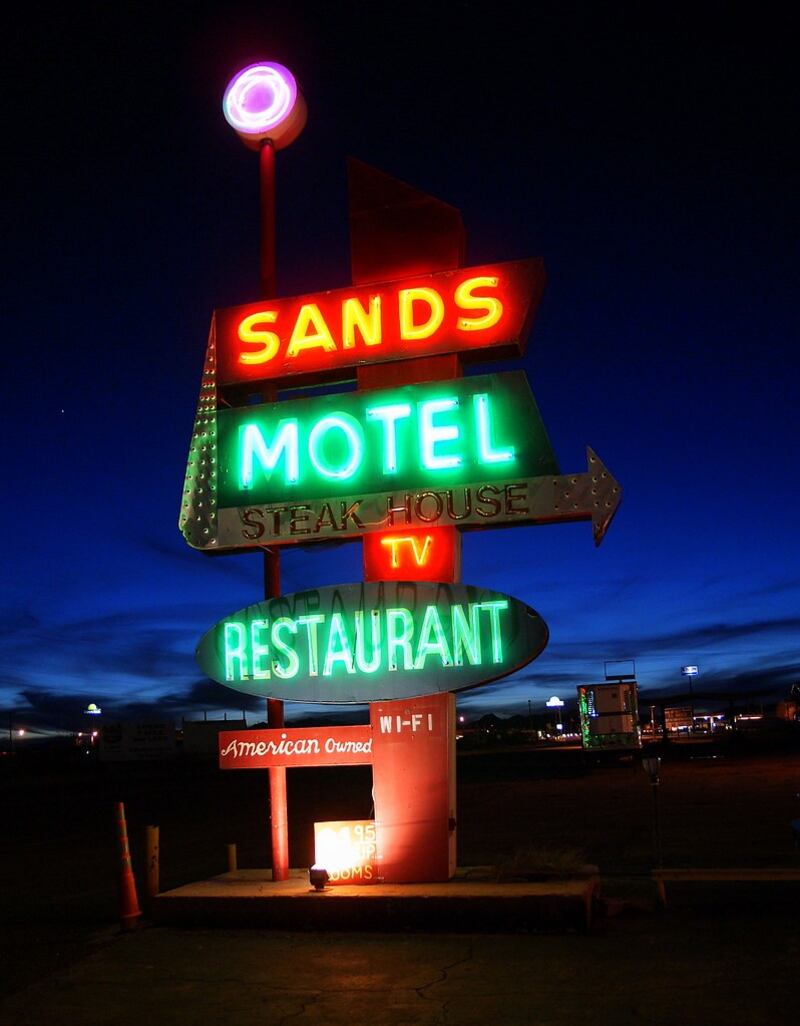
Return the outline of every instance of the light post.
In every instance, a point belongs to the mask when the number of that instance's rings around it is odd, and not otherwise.
[[[306,123],[307,111],[305,101],[291,72],[282,65],[272,62],[259,62],[242,69],[229,82],[223,98],[223,114],[247,147],[259,152],[261,220],[261,284],[262,298],[274,298],[276,289],[275,236],[275,152],[286,147],[298,137]]]
[[[287,146],[298,137],[306,122],[307,112],[305,101],[291,72],[276,62],[261,62],[245,67],[230,80],[223,96],[223,114],[247,147],[259,152],[260,210],[260,277],[262,298],[274,298],[276,290],[275,221],[275,151]],[[289,875],[288,827],[285,767],[274,767],[269,769],[273,880],[287,880]],[[266,599],[278,597],[281,593],[279,548],[264,549],[264,595]],[[277,729],[284,727],[284,707],[282,699],[267,699],[267,721],[269,726]],[[276,401],[277,394],[273,387],[269,395],[265,390],[264,401]]]
[[[699,674],[699,667],[696,665],[681,666],[681,675],[688,677],[690,696],[690,710],[691,718],[690,733],[694,733],[694,706],[693,683],[693,678]]]
[[[649,774],[653,801],[653,822],[652,826],[653,838],[653,847],[656,864],[656,868],[662,868],[662,853],[660,829],[658,794],[658,789],[660,785],[660,757],[647,757],[642,759],[642,766],[645,772]]]
[[[558,711],[554,714],[558,717],[555,728],[563,734],[564,727],[561,710],[566,703],[557,696],[551,696],[546,702],[546,706]]]

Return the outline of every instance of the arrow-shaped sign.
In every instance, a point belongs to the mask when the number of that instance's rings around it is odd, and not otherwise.
[[[525,519],[537,524],[586,520],[591,520],[595,545],[601,543],[621,501],[621,487],[592,449],[587,447],[588,470],[584,473],[538,478],[536,488],[530,490],[531,504],[531,515]]]
[[[406,529],[423,530],[447,525],[464,529],[591,520],[595,545],[600,544],[621,500],[621,487],[591,448],[587,448],[588,469],[585,473],[496,478],[463,485],[351,494],[333,499],[308,500],[298,505],[271,503],[222,508],[218,514],[218,532],[213,543],[197,546],[221,551],[239,548],[254,548],[271,544],[302,543],[357,537],[370,533]]]

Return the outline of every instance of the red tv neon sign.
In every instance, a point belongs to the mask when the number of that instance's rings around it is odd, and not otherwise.
[[[372,581],[388,580],[393,581],[413,580],[418,581],[453,581],[457,578],[459,546],[457,547],[455,534],[450,530],[439,527],[426,530],[392,531],[363,535],[365,580]]]
[[[483,359],[520,354],[544,286],[544,269],[541,260],[532,259],[435,273],[415,277],[221,309],[215,312],[218,384],[225,385],[260,381],[302,374],[326,374],[362,364],[457,352],[463,356]]]

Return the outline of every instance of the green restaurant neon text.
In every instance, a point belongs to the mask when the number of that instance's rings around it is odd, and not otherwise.
[[[273,676],[286,680],[308,677],[334,678],[341,675],[371,675],[381,672],[438,670],[449,667],[495,665],[503,663],[503,620],[509,608],[509,600],[498,600],[452,604],[443,609],[434,604],[421,605],[414,612],[402,606],[355,611],[351,613],[333,612],[246,620],[228,619],[220,623],[224,672],[220,678],[226,681],[266,680]]]

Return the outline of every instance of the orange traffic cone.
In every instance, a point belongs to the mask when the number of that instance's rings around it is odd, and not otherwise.
[[[121,854],[120,893],[120,916],[123,929],[131,930],[135,928],[141,913],[138,901],[135,879],[133,873],[129,848],[125,815],[124,802],[116,803],[118,835]]]

